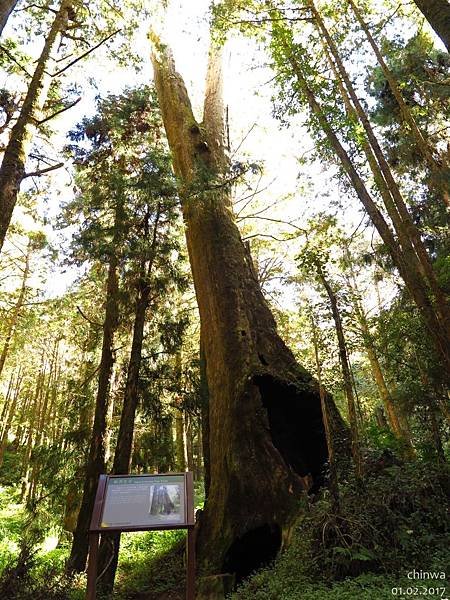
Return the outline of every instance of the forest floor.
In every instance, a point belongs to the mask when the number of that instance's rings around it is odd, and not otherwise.
[[[340,489],[340,515],[332,515],[328,494],[322,494],[312,502],[308,513],[299,518],[290,546],[272,564],[264,566],[244,581],[228,600],[390,600],[395,597],[428,596],[445,599],[450,597],[448,582],[450,563],[448,504],[450,489],[450,471],[442,465],[417,463],[387,468],[367,476],[362,485],[350,479]],[[0,597],[10,600],[84,600],[85,577],[70,582],[62,576],[69,549],[69,537],[58,536],[55,528],[48,528],[31,557],[20,566],[17,561],[25,526],[30,527],[30,520],[23,506],[19,504],[13,487],[3,487],[0,494]],[[123,534],[114,600],[184,600],[185,568],[184,552],[185,536],[183,531]],[[437,573],[437,579],[411,578],[413,569],[418,573]],[[50,523],[51,513],[40,514],[39,521]]]

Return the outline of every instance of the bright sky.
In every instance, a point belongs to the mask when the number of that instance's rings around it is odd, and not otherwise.
[[[288,128],[284,128],[272,115],[271,95],[275,92],[270,82],[274,74],[264,64],[267,58],[251,40],[234,36],[227,45],[224,60],[225,99],[229,112],[232,149],[240,148],[233,158],[240,160],[263,161],[264,173],[258,188],[266,190],[256,197],[256,204],[243,209],[244,216],[269,205],[273,208],[259,216],[294,222],[304,227],[308,215],[325,209],[331,203],[325,192],[332,190],[332,199],[338,194],[336,185],[319,165],[300,167],[297,159],[312,148],[312,142],[301,124],[301,116]],[[145,61],[140,74],[109,61],[104,49],[97,51],[93,60],[84,61],[70,72],[71,82],[78,82],[83,88],[82,100],[77,107],[54,120],[53,126],[60,131],[54,138],[55,149],[65,144],[65,133],[86,114],[91,114],[95,109],[95,94],[119,93],[125,86],[151,82],[150,46],[147,37],[149,24],[145,22],[136,34],[135,49]],[[173,50],[178,70],[183,75],[199,119],[202,104],[208,45],[209,41],[207,11],[210,0],[172,0],[167,15],[167,39]],[[72,191],[70,173],[60,170],[48,179],[49,189],[55,188],[47,204],[48,216],[53,219],[58,213],[60,202],[67,200]],[[73,269],[51,278],[46,292],[52,296],[62,293],[77,275]],[[259,219],[251,221],[258,231],[278,237],[284,233],[295,234],[295,228]],[[361,219],[356,202],[351,202],[342,218],[349,230],[357,225]],[[289,244],[280,243],[280,253],[291,255],[290,269],[294,268]],[[62,241],[49,225],[46,231],[55,245]],[[287,291],[283,303],[289,305],[293,303]],[[89,77],[95,82],[95,87],[85,85]],[[313,202],[306,203],[305,196],[308,191]],[[299,182],[306,189],[299,193]],[[299,181],[300,171],[304,177]],[[38,48],[42,40],[37,40]]]

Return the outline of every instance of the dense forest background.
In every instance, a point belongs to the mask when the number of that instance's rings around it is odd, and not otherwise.
[[[379,599],[408,594],[446,597],[449,474],[450,270],[448,216],[450,192],[450,5],[448,0],[282,0],[164,1],[0,0],[0,413],[0,591],[4,599],[84,599],[88,528],[99,474],[193,472],[195,485],[198,599]],[[119,598],[175,600],[184,596],[184,531],[102,536],[98,593]],[[412,571],[439,573],[435,580],[407,575]]]

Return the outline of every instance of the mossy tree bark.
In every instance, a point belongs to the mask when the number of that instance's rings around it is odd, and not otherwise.
[[[62,0],[49,31],[43,49],[39,58],[17,120],[11,131],[11,135],[5,150],[0,170],[0,250],[1,250],[12,216],[20,186],[25,174],[25,165],[27,157],[27,147],[37,123],[39,114],[42,109],[46,99],[50,83],[50,77],[48,71],[51,54],[58,45],[61,33],[66,29],[68,20],[68,13],[73,0]]]
[[[208,488],[206,505],[200,520],[197,542],[200,573],[236,573],[239,579],[264,562],[273,558],[284,541],[299,511],[302,492],[311,480],[318,486],[327,456],[327,449],[318,384],[297,362],[278,334],[273,316],[261,292],[249,253],[243,243],[232,215],[230,189],[226,182],[227,158],[225,153],[220,54],[212,50],[209,61],[203,123],[196,122],[183,80],[177,72],[169,48],[155,41],[153,60],[156,86],[176,174],[179,179],[188,250],[201,321],[201,336],[209,399],[207,436],[208,442]],[[331,404],[332,426],[341,432],[345,429],[335,406]]]

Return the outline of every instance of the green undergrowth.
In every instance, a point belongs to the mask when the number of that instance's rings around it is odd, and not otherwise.
[[[450,574],[449,526],[447,509],[450,486],[449,469],[441,465],[421,463],[388,464],[384,458],[369,465],[369,473],[361,484],[351,478],[340,485],[340,506],[338,514],[332,513],[330,499],[326,492],[315,498],[306,514],[299,518],[293,530],[290,544],[272,565],[263,568],[244,581],[228,600],[386,600],[398,597],[450,597],[447,581],[407,578],[410,571]],[[10,600],[85,600],[85,575],[69,581],[63,574],[70,546],[68,538],[49,528],[38,541],[32,539],[33,528],[28,528],[29,546],[21,538],[28,517],[13,490],[3,489],[0,493],[0,597]],[[185,581],[185,531],[169,531],[123,534],[114,595],[114,600],[179,600],[184,597]]]
[[[65,566],[70,550],[70,535],[57,526],[58,518],[52,517],[51,506],[40,503],[38,513],[30,514],[20,502],[20,489],[16,486],[6,485],[0,488],[0,598],[10,600],[85,600],[86,578],[84,574],[69,579],[64,573]],[[186,534],[184,530],[163,531],[122,534],[114,597],[118,600],[157,598],[170,592],[183,595],[185,580],[184,551]],[[195,508],[201,508],[205,499],[202,482],[195,482]]]
[[[338,516],[331,511],[329,496],[324,495],[311,505],[310,511],[299,520],[293,532],[291,544],[271,566],[262,569],[248,578],[228,600],[386,600],[398,597],[448,597],[450,592],[448,580],[436,579],[430,580],[407,578],[411,570],[450,574],[450,564],[448,506],[450,479],[449,470],[441,466],[415,463],[400,465],[394,465],[372,473],[361,484],[351,480],[340,486],[340,508]]]
[[[185,581],[184,552],[186,535],[184,530],[170,530],[135,534],[123,534],[122,538],[118,569],[115,586],[114,598],[125,600],[137,598],[153,598],[170,591],[184,590]]]

